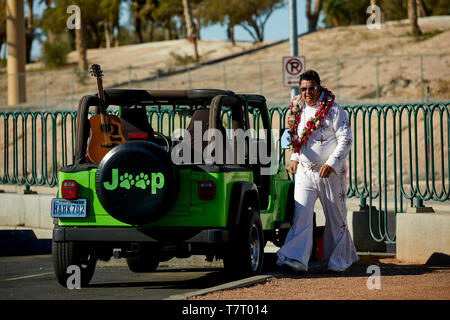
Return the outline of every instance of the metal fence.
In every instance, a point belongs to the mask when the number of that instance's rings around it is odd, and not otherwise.
[[[391,218],[402,212],[409,206],[423,207],[429,201],[447,202],[450,198],[450,102],[444,103],[417,104],[365,105],[345,106],[352,129],[354,141],[348,159],[348,180],[347,198],[358,198],[361,206],[371,208],[375,205],[380,211],[370,213],[377,216],[379,221],[378,226],[384,221],[384,228],[376,231],[370,224],[370,232],[373,239],[380,242],[395,243],[395,227],[390,230],[386,224],[389,214]],[[55,187],[58,182],[57,172],[60,167],[72,163],[74,154],[77,111],[16,111],[17,112],[0,112],[0,185],[15,185],[24,186],[27,191],[34,186]],[[155,129],[168,135],[176,128],[185,128],[187,120],[180,117],[176,120],[169,110],[148,111],[150,120]],[[278,107],[269,109],[273,129],[281,130],[286,122],[288,107]],[[290,150],[278,150],[282,162],[286,162],[290,157]],[[256,112],[251,117],[259,117]],[[259,124],[259,119],[252,120]]]
[[[348,182],[347,197],[359,199],[361,206],[376,206],[382,211],[396,214],[404,211],[409,206],[423,207],[429,200],[444,202],[450,200],[450,118],[449,111],[450,103],[431,103],[426,104],[372,105],[344,106],[351,124],[354,140],[351,152],[348,157]],[[28,189],[34,186],[42,186],[53,187],[57,185],[57,172],[60,167],[70,164],[73,160],[76,131],[77,111],[24,111],[0,112],[0,185],[21,185]],[[148,111],[154,129],[169,135],[177,127],[186,127],[186,119],[179,118],[176,122],[170,115],[170,111]],[[270,108],[270,115],[274,130],[281,130],[286,122],[287,107]],[[289,158],[289,150],[280,150],[281,162]],[[383,240],[394,241],[395,235],[387,235],[387,230]]]
[[[341,105],[402,103],[407,102],[450,101],[450,53],[442,54],[394,55],[359,56],[312,59],[306,57],[306,68],[318,71],[325,85],[335,93],[337,100]],[[141,67],[137,68],[133,67],[115,70],[105,69],[104,88],[181,89],[204,88],[214,88],[231,90],[240,93],[263,94],[271,107],[286,105],[290,99],[290,89],[283,86],[282,75],[282,65],[281,61],[265,61],[237,63],[206,64],[186,67],[178,66],[163,68]],[[7,75],[0,76],[0,108],[16,110],[75,110],[79,97],[96,92],[96,82],[91,79],[89,74],[73,70],[48,72],[32,71],[17,75],[16,77],[25,77],[27,102],[20,106],[7,107]],[[430,88],[427,101],[427,87]]]

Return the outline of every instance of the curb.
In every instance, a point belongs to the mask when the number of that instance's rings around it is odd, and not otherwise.
[[[209,288],[195,291],[183,294],[172,295],[162,300],[183,300],[187,298],[195,296],[199,296],[218,291],[225,290],[230,290],[243,287],[248,287],[257,284],[265,282],[274,276],[271,274],[263,274],[265,275],[260,275],[238,280]]]

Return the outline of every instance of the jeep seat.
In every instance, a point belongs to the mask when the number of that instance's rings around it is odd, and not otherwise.
[[[207,130],[209,126],[209,109],[201,109],[195,111],[192,116],[191,120],[186,130],[190,134],[190,138],[191,156],[192,162],[193,164],[196,158],[201,159],[203,155],[203,151],[206,147],[208,143],[207,141],[203,141],[203,135]],[[195,123],[201,124],[201,131],[199,132],[195,130]],[[195,157],[194,154],[199,154],[200,156]],[[199,127],[199,125],[196,126]]]
[[[201,109],[195,111],[188,126],[187,131],[190,135],[191,139],[191,155],[192,163],[196,163],[195,162],[196,157],[193,155],[198,154],[196,159],[202,159],[203,163],[203,153],[208,144],[208,140],[204,141],[203,138],[205,133],[209,128],[209,117],[210,109]],[[227,160],[227,156],[231,156],[232,149],[230,144],[227,138],[226,130],[220,122],[220,124],[217,129],[221,133],[222,137],[223,147],[222,159],[218,159],[217,163],[225,164]],[[201,127],[201,132],[196,132],[195,127],[196,122],[200,123],[202,126],[197,125],[197,129]]]
[[[154,131],[149,122],[148,121],[147,113],[145,107],[134,106],[132,107],[123,107],[121,110],[121,121],[122,131],[126,140],[139,139],[154,141]]]

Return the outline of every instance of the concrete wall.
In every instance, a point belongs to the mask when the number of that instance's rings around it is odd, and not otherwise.
[[[0,226],[25,226],[31,228],[38,228],[49,229],[53,228],[53,220],[50,215],[51,205],[51,200],[55,195],[30,194],[0,193]]]
[[[396,255],[399,260],[412,263],[419,263],[424,264],[434,255],[441,254],[450,256],[450,213],[402,213],[397,215],[397,224],[396,228],[397,234],[396,248],[397,250]]]

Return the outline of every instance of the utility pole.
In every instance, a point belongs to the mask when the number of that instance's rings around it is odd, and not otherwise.
[[[6,4],[7,36],[8,50],[7,63],[8,85],[8,106],[14,106],[26,101],[25,74],[26,55],[25,38],[25,24],[23,0],[7,0]]]
[[[293,56],[298,56],[298,50],[297,27],[297,11],[296,0],[289,0],[289,21],[290,31],[289,35],[290,43],[290,55]],[[297,87],[291,87],[291,99],[292,101],[293,97],[299,94],[299,88]]]

